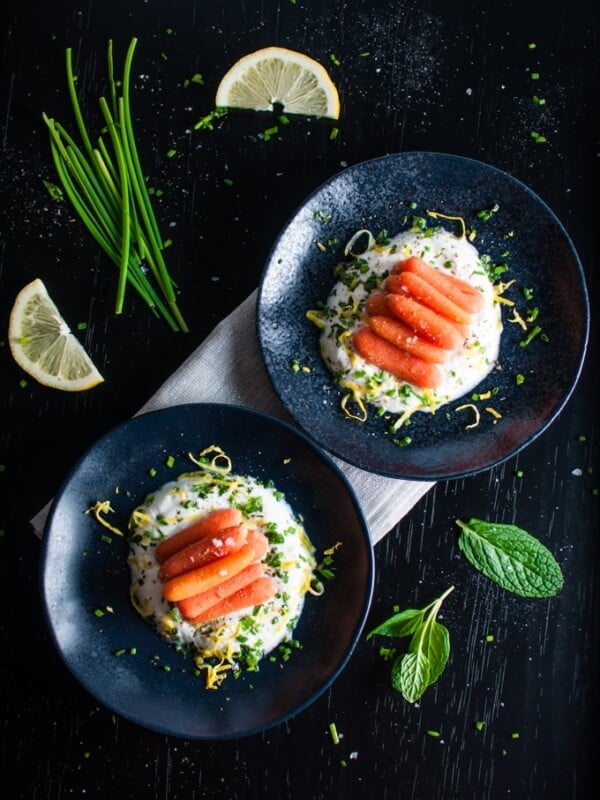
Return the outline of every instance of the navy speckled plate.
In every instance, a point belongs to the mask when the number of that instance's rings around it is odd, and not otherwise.
[[[245,736],[276,725],[303,710],[328,688],[347,663],[362,630],[371,600],[373,583],[372,545],[357,499],[343,474],[325,454],[295,428],[261,413],[230,405],[188,404],[136,416],[103,437],[79,460],[56,495],[46,524],[42,543],[41,592],[48,625],[63,661],[82,685],[102,704],[130,721],[155,731],[189,739],[227,739]],[[130,513],[150,491],[194,468],[186,453],[196,453],[216,443],[231,457],[234,472],[273,481],[296,513],[301,514],[319,559],[325,549],[342,541],[334,557],[335,578],[327,581],[323,596],[308,596],[294,635],[301,645],[287,662],[263,660],[258,672],[245,672],[237,679],[228,677],[218,690],[205,690],[203,678],[194,675],[191,655],[178,653],[137,614],[129,601],[128,541],[106,530],[86,511],[95,501],[109,499],[116,513],[105,515],[111,524],[125,531]],[[172,469],[165,465],[169,456],[176,458]]]
[[[438,153],[408,152],[366,161],[347,168],[318,188],[292,216],[272,248],[264,269],[259,290],[257,325],[260,347],[273,386],[292,417],[311,438],[329,452],[365,470],[392,477],[421,480],[447,479],[468,475],[499,464],[530,443],[555,420],[572,393],[583,365],[589,329],[589,306],[581,262],[564,228],[546,204],[522,183],[498,169],[471,159]],[[494,264],[506,263],[509,268],[501,280],[515,280],[515,286],[533,290],[531,304],[539,308],[538,324],[544,333],[525,347],[519,345],[525,334],[518,324],[504,324],[498,368],[477,388],[481,392],[494,388],[493,403],[482,405],[480,425],[467,431],[474,414],[453,412],[467,397],[444,406],[434,415],[417,412],[410,420],[410,446],[398,446],[389,432],[390,418],[377,416],[373,406],[365,423],[350,419],[340,409],[341,392],[321,359],[318,348],[319,331],[304,315],[320,301],[325,300],[335,282],[333,268],[343,257],[343,248],[358,229],[366,228],[376,235],[384,229],[392,236],[408,227],[413,214],[425,217],[427,209],[462,218],[478,232],[474,243],[482,255],[489,255]],[[497,209],[486,222],[476,215],[497,205]],[[493,405],[500,419],[485,411],[483,405]],[[457,230],[456,223],[439,220],[448,230]],[[310,369],[293,372],[294,361]],[[525,375],[525,382],[517,386],[515,375]]]

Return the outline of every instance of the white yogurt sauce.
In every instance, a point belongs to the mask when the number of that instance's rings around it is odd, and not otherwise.
[[[499,304],[494,300],[495,292],[475,246],[464,237],[457,237],[441,227],[423,232],[408,231],[395,235],[385,246],[373,245],[356,259],[346,274],[346,280],[340,279],[333,288],[327,300],[325,311],[318,316],[323,329],[319,341],[322,357],[341,387],[347,389],[355,399],[360,398],[389,412],[403,414],[418,410],[433,412],[440,406],[464,395],[478,385],[494,367],[498,357],[502,327]],[[485,302],[481,311],[473,318],[471,333],[460,350],[445,363],[436,365],[444,378],[438,388],[424,390],[402,381],[370,363],[357,354],[351,345],[351,333],[365,325],[364,308],[367,297],[384,282],[395,264],[412,255],[419,256],[430,265],[467,281],[481,292]]]
[[[301,523],[282,494],[273,487],[260,482],[253,477],[204,471],[188,474],[166,484],[145,499],[145,503],[133,512],[130,525],[130,558],[132,601],[139,613],[155,626],[158,632],[175,644],[188,646],[194,651],[197,665],[207,670],[207,688],[216,688],[228,670],[256,669],[259,660],[283,642],[293,642],[292,633],[302,610],[306,592],[310,590],[315,565],[314,548]],[[249,608],[197,626],[183,619],[174,605],[164,600],[154,550],[158,543],[212,511],[229,507],[239,508],[250,525],[267,536],[270,546],[264,561],[267,565],[267,573],[275,579],[278,591],[272,599],[255,608]]]

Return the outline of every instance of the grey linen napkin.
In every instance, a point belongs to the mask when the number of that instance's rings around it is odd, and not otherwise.
[[[221,322],[203,342],[163,384],[137,414],[184,403],[203,402],[227,403],[253,408],[291,423],[291,419],[272,387],[261,356],[255,326],[255,314],[257,295],[257,289]],[[377,543],[414,505],[434,484],[430,482],[401,480],[381,476],[362,470],[334,457],[334,461],[345,475],[353,489],[366,519],[372,542]],[[41,538],[51,501],[30,520],[35,532]]]

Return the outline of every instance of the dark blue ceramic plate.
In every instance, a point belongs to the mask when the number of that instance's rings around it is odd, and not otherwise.
[[[189,739],[227,739],[255,733],[278,724],[306,708],[334,681],[348,661],[363,627],[372,595],[373,573],[372,546],[356,497],[342,473],[309,439],[290,426],[254,411],[227,405],[189,404],[152,412],[134,418],[105,435],[80,459],[58,492],[47,520],[42,544],[41,591],[49,628],[65,664],[85,688],[106,707],[137,724],[159,732]],[[191,656],[177,652],[145,623],[129,603],[128,543],[103,527],[84,511],[97,500],[109,499],[116,513],[107,515],[109,522],[125,531],[130,512],[152,490],[194,467],[186,455],[217,443],[231,456],[234,472],[272,480],[303,519],[319,555],[338,540],[344,544],[335,552],[335,575],[320,598],[309,595],[294,635],[303,645],[286,663],[263,661],[258,672],[227,679],[218,690],[205,690],[203,679],[194,676]],[[171,469],[165,463],[170,454],[176,458]]]
[[[342,171],[317,189],[293,215],[273,246],[264,269],[259,290],[257,324],[259,342],[270,379],[285,407],[305,432],[327,451],[360,468],[387,476],[421,480],[447,479],[468,475],[501,463],[530,443],[553,422],[571,395],[581,370],[588,338],[589,308],[582,267],[565,229],[544,202],[514,177],[478,161],[440,153],[412,152],[391,155],[357,164]],[[391,236],[410,227],[411,215],[425,216],[428,209],[464,219],[468,227],[478,230],[475,243],[482,255],[489,255],[495,265],[505,263],[510,267],[501,280],[515,280],[516,286],[532,290],[531,306],[539,307],[538,323],[544,333],[526,347],[519,346],[525,334],[517,324],[505,324],[498,368],[479,390],[495,389],[492,406],[502,414],[499,420],[483,410],[478,428],[464,429],[473,418],[453,411],[465,398],[441,408],[434,416],[417,412],[410,421],[411,444],[400,448],[388,431],[390,420],[377,416],[373,407],[365,424],[347,418],[339,407],[342,394],[318,354],[318,330],[304,314],[326,298],[335,282],[332,269],[343,256],[343,249],[356,231],[365,227],[375,235],[386,229]],[[487,222],[478,217],[478,212],[497,207]],[[450,230],[457,230],[456,223],[438,220]],[[293,361],[310,370],[292,371]],[[516,385],[515,375],[525,375],[524,384]]]

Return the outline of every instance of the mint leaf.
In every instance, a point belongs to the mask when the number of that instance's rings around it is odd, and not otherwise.
[[[393,615],[371,631],[368,634],[366,638],[368,640],[374,635],[383,635],[393,637],[403,637],[412,635],[421,623],[423,618],[423,610],[407,609]]]
[[[449,632],[445,626],[435,620],[432,619],[428,629],[427,634],[423,644],[429,663],[430,672],[429,685],[435,683],[443,671],[449,658],[450,650]]]
[[[408,702],[414,702],[420,698],[430,684],[430,669],[429,660],[423,651],[419,649],[414,652],[410,652],[397,659],[392,668],[392,686],[403,695]]]
[[[456,521],[461,530],[458,542],[459,548],[472,565],[490,579],[503,588],[523,597],[550,597],[558,593],[563,585],[563,577],[560,567],[551,552],[535,537],[514,525],[489,522],[473,518],[466,523],[460,520]]]
[[[451,586],[438,598],[421,610],[408,609],[392,616],[368,634],[367,639],[374,635],[383,635],[400,637],[412,634],[408,652],[395,658],[391,671],[391,683],[393,688],[402,694],[408,702],[414,702],[422,696],[428,686],[436,682],[446,666],[450,652],[449,631],[435,619],[444,600],[455,587]]]

